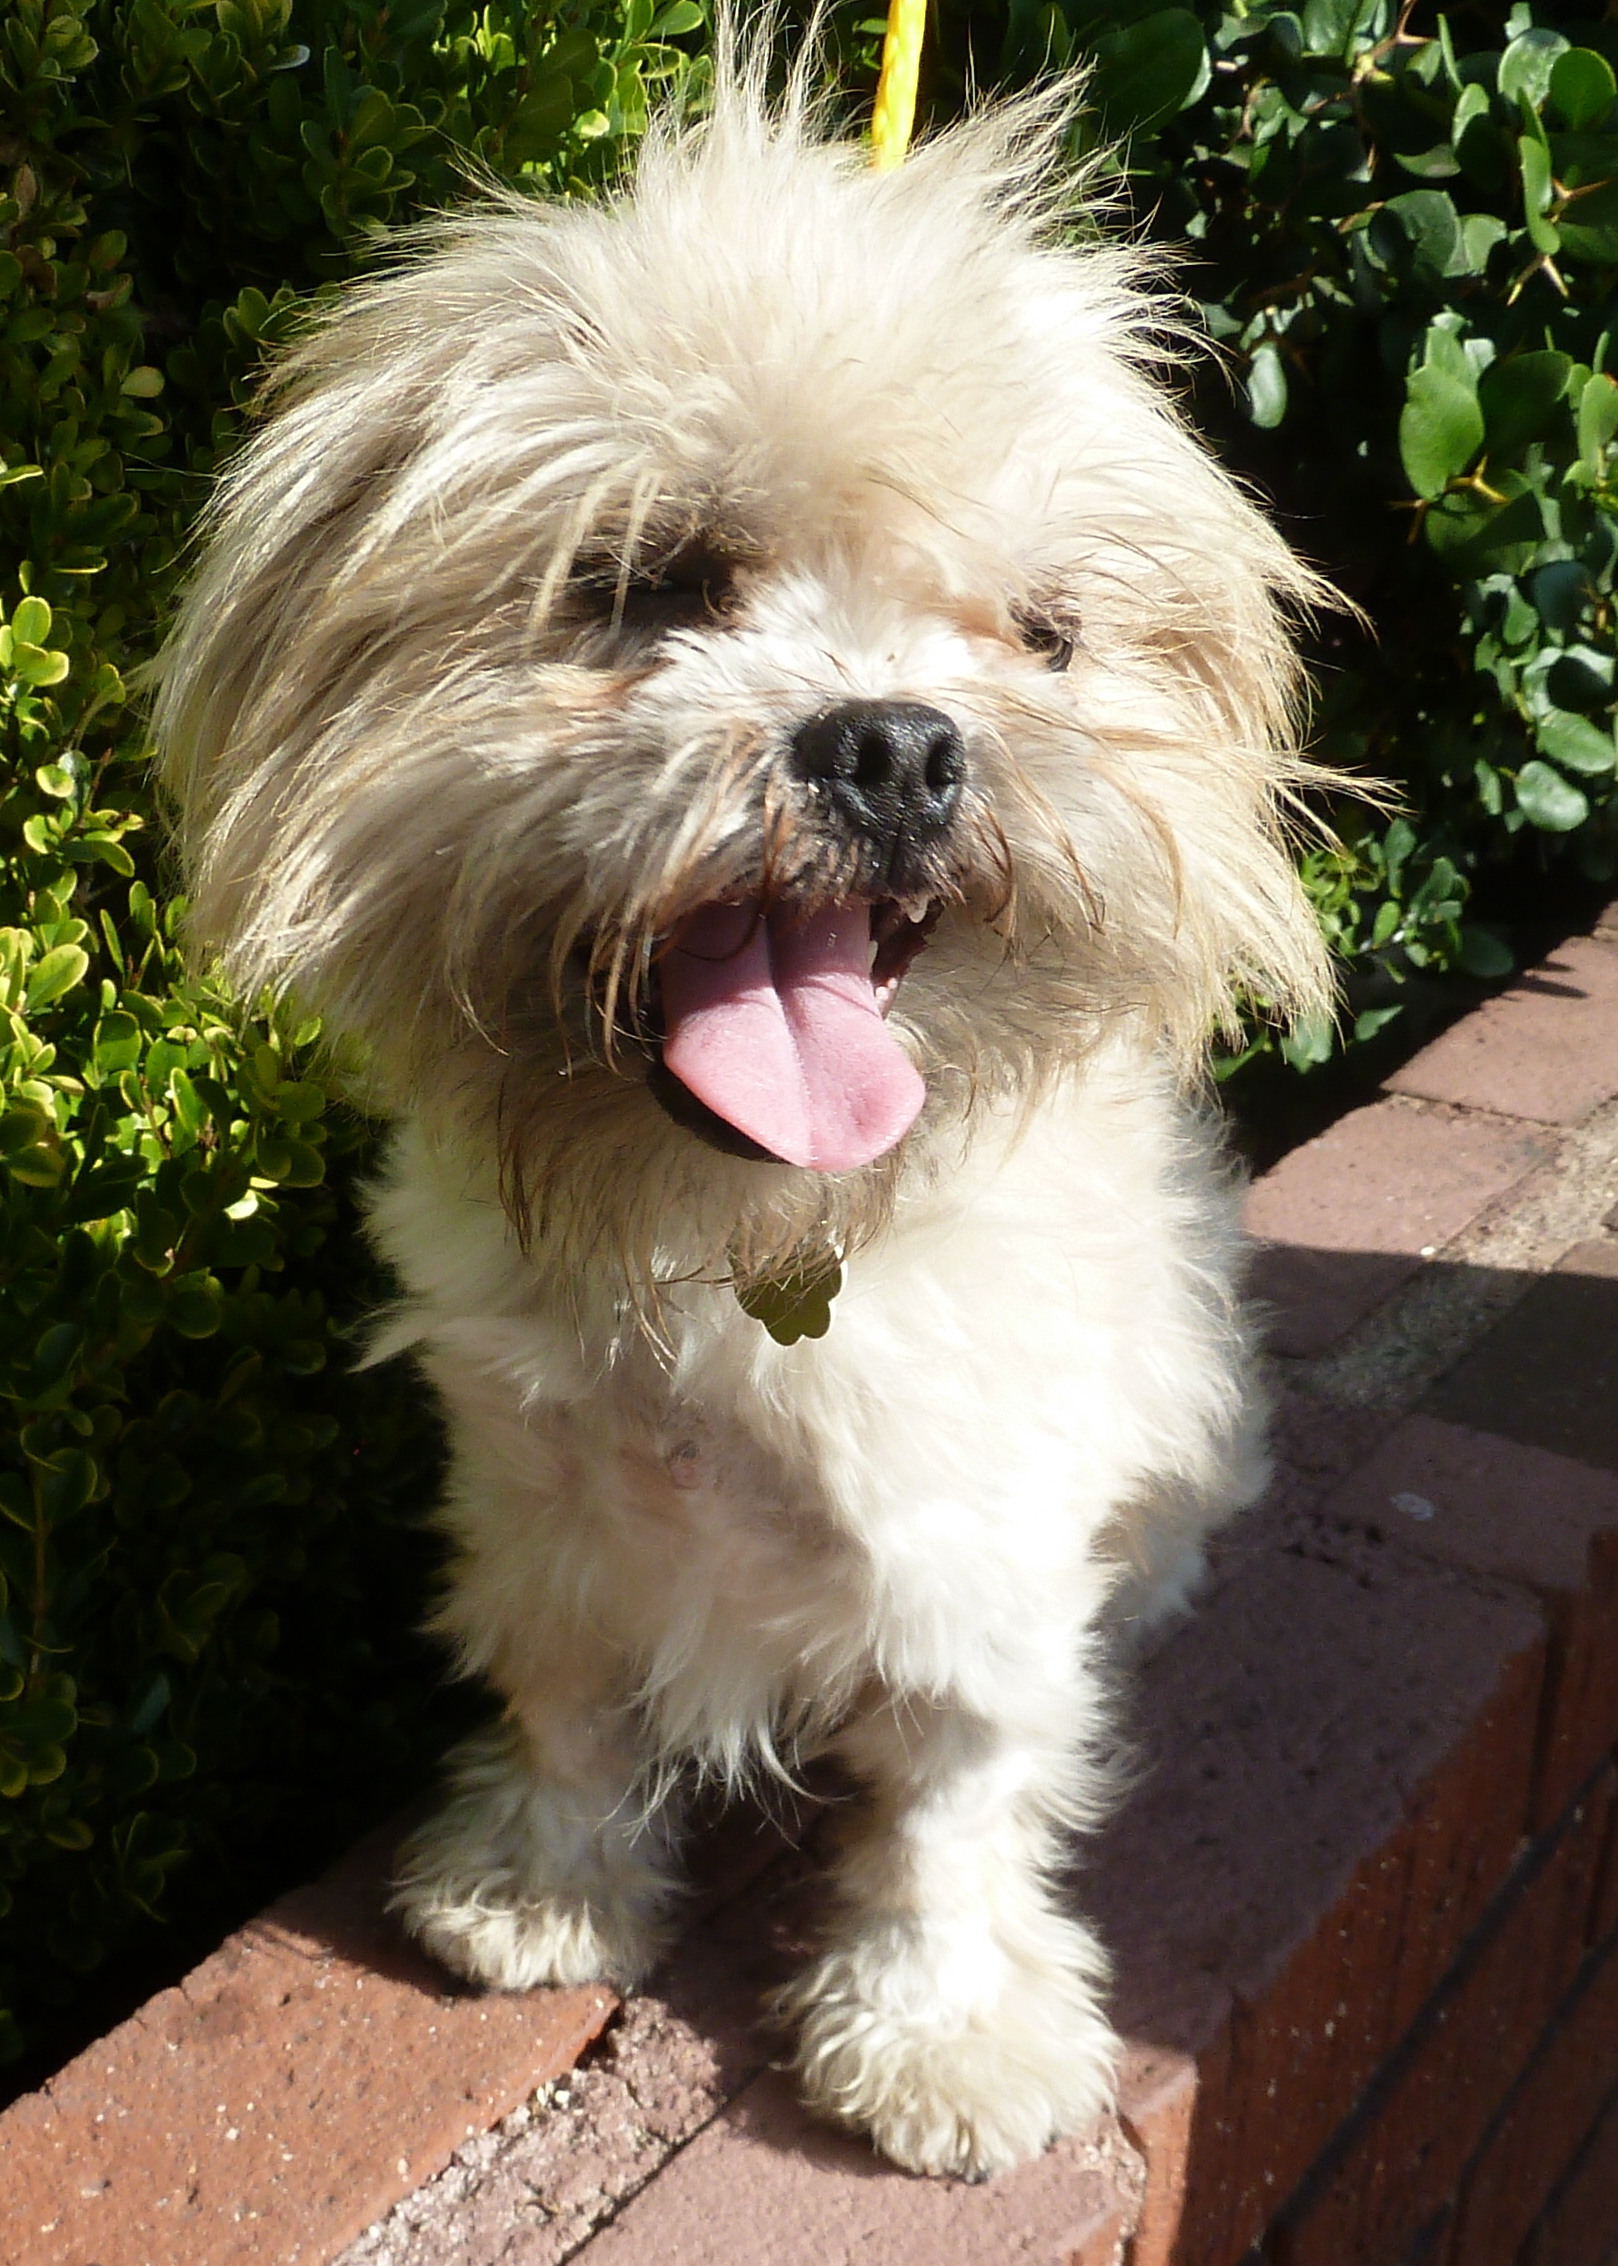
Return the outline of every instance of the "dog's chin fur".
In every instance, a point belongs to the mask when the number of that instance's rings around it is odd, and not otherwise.
[[[289,988],[368,1054],[373,1093],[399,1122],[372,1225],[407,1294],[378,1351],[414,1347],[450,1419],[455,1567],[440,1626],[508,1703],[502,1728],[462,1755],[454,1798],[411,1849],[397,1895],[410,1924],[451,1967],[499,1987],[643,1976],[674,1910],[680,1800],[697,1773],[736,1782],[831,1746],[871,1794],[846,1827],[825,1951],[786,1998],[807,2097],[914,2169],[982,2174],[1022,2159],[1105,2104],[1114,2057],[1099,1946],[1051,1887],[1065,1832],[1091,1822],[1103,1793],[1099,1643],[1185,1601],[1207,1528],[1255,1494],[1263,1468],[1240,1309],[1234,1194],[1215,1139],[1184,1099],[1209,1031],[1241,989],[1285,1012],[1323,1001],[1321,947],[1288,858],[1282,817],[1300,782],[1286,613],[1313,595],[1309,576],[1184,429],[1162,387],[1165,321],[1130,254],[1077,231],[1057,187],[1066,95],[987,112],[881,176],[729,52],[708,121],[652,133],[630,189],[594,208],[508,196],[445,223],[322,318],[277,373],[269,416],[224,482],[189,599],[160,668],[158,720],[202,940],[245,988]],[[948,831],[913,861],[938,925],[901,985],[890,1024],[927,1083],[922,1115],[890,1153],[841,1176],[724,1155],[667,1117],[651,1088],[659,959],[679,922],[727,895],[817,904],[860,896],[859,845],[830,834],[785,761],[804,720],[849,700],[924,702],[957,726],[967,771]],[[833,1254],[846,1273],[827,1336],[777,1344],[735,1293]]]

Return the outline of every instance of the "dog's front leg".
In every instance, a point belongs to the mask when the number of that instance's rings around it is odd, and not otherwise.
[[[1088,1929],[1056,1908],[1047,1882],[1057,1850],[1057,1822],[1083,1793],[1075,1747],[1052,1730],[1077,1712],[1077,1694],[1053,1690],[1017,1724],[934,1703],[874,1705],[846,1730],[839,1749],[873,1797],[847,1834],[837,1881],[842,1910],[827,1951],[783,1998],[783,2011],[801,2024],[796,2066],[812,2107],[869,2133],[882,2152],[915,2171],[983,2177],[1037,2154],[1056,2134],[1084,2126],[1110,2099],[1117,2043],[1099,2003],[1105,1959]]]
[[[632,1712],[559,1677],[513,1701],[503,1723],[467,1742],[454,1757],[452,1799],[406,1846],[393,1902],[414,1934],[446,1965],[475,1981],[503,1988],[605,1981],[629,1987],[643,1976],[665,1944],[665,1913],[672,1900],[676,1797],[642,1772]]]

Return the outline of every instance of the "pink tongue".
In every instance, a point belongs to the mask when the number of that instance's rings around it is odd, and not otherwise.
[[[690,1091],[731,1125],[786,1162],[830,1173],[854,1170],[891,1149],[912,1124],[925,1098],[924,1082],[882,1020],[869,972],[870,912],[862,903],[838,905],[797,924],[781,909],[764,916],[756,904],[705,906],[683,923],[661,961],[665,1065]]]

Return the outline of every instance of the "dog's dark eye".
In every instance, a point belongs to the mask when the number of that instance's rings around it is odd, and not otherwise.
[[[626,572],[615,561],[585,562],[575,574],[575,585],[594,612],[650,634],[707,620],[723,620],[735,607],[737,574],[734,561],[710,545],[691,542],[660,558],[640,558]]]
[[[733,610],[736,600],[736,574],[734,563],[721,554],[703,548],[677,553],[646,576],[633,577],[630,587],[633,596],[654,604],[697,610],[712,618],[722,619]]]
[[[1077,642],[1077,627],[1042,608],[1031,606],[1017,606],[1012,609],[1014,621],[1026,650],[1043,660],[1050,669],[1057,672],[1065,671],[1071,663]]]

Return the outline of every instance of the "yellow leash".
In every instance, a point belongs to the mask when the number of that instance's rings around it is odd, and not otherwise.
[[[912,135],[927,0],[889,0],[882,61],[871,122],[872,162],[877,171],[892,170],[903,161]]]

